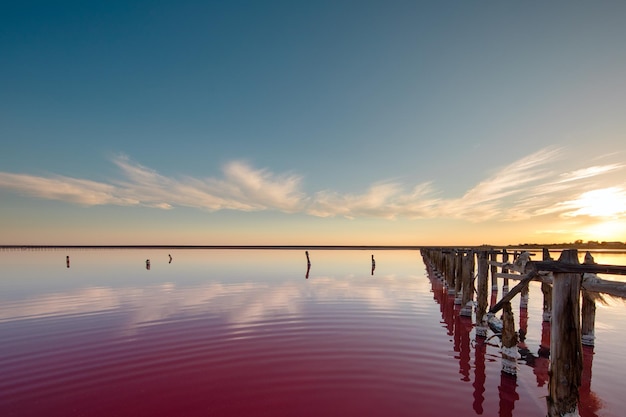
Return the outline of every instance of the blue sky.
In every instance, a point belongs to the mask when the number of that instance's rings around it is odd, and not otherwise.
[[[25,2],[3,5],[0,15],[0,141],[0,244],[494,244],[588,240],[626,240],[626,170],[623,162],[626,149],[626,3],[620,1],[503,3],[488,1],[429,2],[409,1],[191,1]]]

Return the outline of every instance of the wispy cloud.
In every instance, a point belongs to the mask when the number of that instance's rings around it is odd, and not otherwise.
[[[375,183],[361,193],[342,194],[331,190],[323,190],[307,195],[302,189],[302,178],[295,174],[275,174],[266,169],[256,169],[241,161],[234,161],[224,166],[221,177],[201,178],[187,176],[167,177],[122,155],[115,157],[112,162],[120,169],[121,179],[103,182],[60,176],[47,177],[0,172],[0,188],[38,198],[64,201],[88,206],[99,205],[143,206],[164,209],[179,207],[191,207],[210,211],[225,210],[252,211],[273,210],[288,213],[302,213],[322,217],[341,216],[347,218],[370,217],[392,219],[448,218],[461,219],[477,222],[493,219],[514,221],[542,215],[558,215],[564,217],[609,215],[613,218],[626,217],[626,210],[620,209],[626,205],[626,183],[608,183],[606,175],[622,171],[626,166],[615,163],[578,167],[566,172],[560,172],[553,168],[563,153],[562,149],[549,147],[525,156],[499,169],[457,198],[444,198],[430,181],[411,186],[392,181],[383,181]],[[601,205],[614,207],[603,210]]]
[[[412,218],[423,218],[432,217],[438,200],[433,197],[434,193],[429,182],[416,186],[408,194],[401,184],[389,182],[385,183],[381,182],[373,185],[363,194],[348,194],[342,195],[338,193],[329,191],[322,191],[315,194],[310,205],[307,209],[308,213],[317,216],[326,217],[339,215],[349,218],[355,218],[360,216],[387,218],[391,219],[401,216]]]
[[[248,165],[239,161],[232,162],[223,167],[224,178],[195,178],[191,177],[171,178],[160,175],[155,171],[134,162],[124,155],[113,160],[127,178],[115,184],[121,194],[137,196],[141,204],[154,207],[169,208],[176,206],[194,207],[213,211],[227,209],[245,211],[255,211],[273,209],[285,212],[295,212],[302,209],[304,194],[299,191],[301,178],[295,175],[275,175],[266,170],[254,170]]]
[[[58,200],[85,205],[135,205],[139,203],[138,199],[128,197],[116,186],[109,184],[92,181],[61,176],[44,177],[21,174],[4,173],[0,172],[0,188],[11,190],[26,195],[44,199]]]
[[[524,157],[513,163],[497,171],[491,176],[468,191],[460,198],[442,202],[440,212],[447,216],[455,218],[466,218],[478,221],[502,217],[509,208],[514,206],[527,195],[529,188],[538,183],[544,182],[553,174],[549,169],[549,163],[558,158],[559,150],[555,148],[546,148]]]

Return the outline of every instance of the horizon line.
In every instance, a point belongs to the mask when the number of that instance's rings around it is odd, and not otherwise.
[[[472,249],[517,248],[535,248],[539,249],[545,247],[551,248],[560,247],[579,247],[596,246],[585,243],[580,244],[570,243],[549,243],[539,244],[517,243],[519,244],[497,245],[488,244],[476,245],[300,245],[190,245],[145,245],[141,244],[127,245],[79,244],[81,245],[67,244],[54,245],[46,244],[16,244],[4,245],[0,244],[0,250],[13,249],[21,249],[25,250],[32,249],[278,249],[288,250],[305,249],[333,249],[337,250],[344,249],[352,250],[367,249],[390,250],[418,250],[426,248],[431,249],[441,248]]]

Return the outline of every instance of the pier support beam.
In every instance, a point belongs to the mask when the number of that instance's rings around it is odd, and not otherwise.
[[[448,295],[455,295],[455,288],[456,260],[455,262],[456,256],[454,252],[450,252],[446,254],[446,286]]]
[[[586,346],[594,346],[595,342],[595,327],[596,305],[593,296],[587,291],[583,289],[582,298],[582,315],[581,338],[581,343]]]
[[[509,282],[508,278],[504,278],[503,281],[503,296],[507,294],[509,291]],[[507,263],[509,259],[509,255],[505,248],[503,250],[502,261],[503,265]],[[502,273],[505,274],[509,272],[508,268],[504,267],[502,269]]]
[[[476,322],[476,337],[480,337],[485,338],[487,334],[487,319],[486,315],[488,303],[488,270],[487,251],[481,251],[477,254],[478,260],[477,295]]]
[[[541,286],[541,290],[543,294],[543,316],[542,318],[543,322],[550,322],[552,313],[552,287],[550,284],[542,282]],[[552,260],[549,252],[547,248],[543,248],[543,261],[547,261]]]
[[[498,289],[497,276],[496,278],[497,270],[497,266],[493,265],[490,266],[491,280],[492,284],[491,285],[492,292],[496,292],[497,294]],[[490,254],[490,260],[493,262],[497,262],[497,252],[495,251],[491,251]]]
[[[455,257],[455,296],[454,305],[461,305],[462,297],[462,286],[463,268],[464,266],[462,261],[463,259],[463,252],[456,252]]]
[[[551,351],[549,390],[549,394],[547,398],[548,417],[578,416],[579,388],[581,384],[581,378],[583,365],[580,324],[580,305],[581,273],[560,273],[554,273],[553,292],[551,338],[550,353]],[[559,259],[560,262],[575,265],[579,265],[577,249],[563,251]]]
[[[593,347],[595,343],[595,324],[596,308],[595,297],[598,295],[585,290],[584,290],[582,292],[582,310],[581,314],[582,318],[581,333],[581,341],[584,346],[589,346]],[[594,264],[595,262],[590,252],[587,252],[584,260],[584,264]],[[584,279],[597,279],[597,274],[584,274]]]
[[[511,304],[508,302],[503,303],[502,326],[502,346],[501,350],[502,356],[502,372],[509,375],[516,376],[517,372],[517,359],[519,355],[517,348],[518,336],[515,330],[514,316],[512,310]]]
[[[470,251],[463,258],[462,263],[463,267],[462,274],[462,294],[460,315],[466,317],[471,317],[473,310],[474,286],[474,252]]]

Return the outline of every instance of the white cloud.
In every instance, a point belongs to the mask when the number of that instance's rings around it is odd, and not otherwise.
[[[135,198],[131,198],[122,194],[118,188],[112,185],[93,181],[60,176],[56,176],[49,178],[20,174],[4,173],[0,172],[0,188],[11,190],[30,196],[45,199],[58,200],[85,205],[102,205],[106,204],[117,205],[135,205],[140,203]]]
[[[605,196],[604,205],[610,204],[617,198],[617,205],[610,211],[613,218],[626,216],[619,204],[624,203],[626,184],[609,184],[601,180],[610,174],[623,170],[625,166],[617,163],[581,167],[565,172],[557,172],[554,163],[563,156],[563,149],[549,147],[525,156],[501,168],[457,198],[443,198],[430,181],[408,187],[398,182],[384,181],[374,183],[362,193],[343,194],[330,190],[322,190],[308,196],[301,189],[301,177],[294,174],[277,175],[266,169],[255,169],[242,161],[233,161],[223,167],[223,174],[221,178],[167,177],[124,156],[118,156],[113,161],[122,173],[122,179],[108,182],[99,182],[61,176],[45,177],[0,172],[0,188],[39,198],[58,200],[85,205],[138,205],[162,209],[172,209],[176,207],[191,207],[210,211],[223,210],[253,211],[274,210],[289,213],[302,213],[323,217],[339,216],[347,218],[370,217],[392,219],[402,217],[411,219],[430,218],[453,218],[478,222],[493,219],[508,221],[517,221],[540,215],[580,216],[603,212],[601,208],[589,209],[589,202],[596,200],[594,190],[610,189],[614,191]]]

